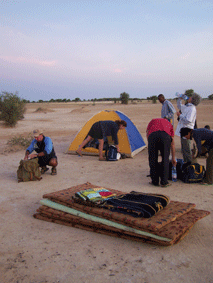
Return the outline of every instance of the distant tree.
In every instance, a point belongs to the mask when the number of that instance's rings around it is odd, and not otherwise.
[[[213,94],[212,94],[208,96],[209,100],[213,100]]]
[[[41,100],[38,100],[39,103],[43,103],[44,101],[40,99]]]
[[[81,101],[81,99],[77,97],[77,98],[74,99],[75,102]]]
[[[122,104],[128,104],[129,96],[129,94],[125,92],[124,92],[120,94],[120,99]]]
[[[152,101],[152,103],[156,103],[158,99],[158,97],[156,96],[151,96],[150,98]]]
[[[26,103],[18,96],[18,92],[14,93],[16,94],[6,92],[2,92],[2,93],[0,96],[0,109],[1,113],[0,116],[0,120],[4,121],[6,125],[7,125],[14,128],[18,121],[24,118],[24,114],[26,110]]]

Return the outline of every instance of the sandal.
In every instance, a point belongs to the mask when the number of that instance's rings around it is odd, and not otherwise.
[[[55,167],[54,166],[51,170],[51,175],[57,175],[57,171]]]
[[[41,174],[43,174],[50,169],[48,168],[45,166],[46,167],[42,167],[41,170]]]

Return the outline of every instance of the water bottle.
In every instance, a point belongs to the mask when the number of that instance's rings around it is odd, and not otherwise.
[[[185,100],[188,100],[190,98],[188,96],[184,94],[179,94],[177,91],[175,95],[179,98],[181,98]]]
[[[181,97],[183,98],[181,99],[187,100],[190,98],[186,95],[184,93]]]
[[[177,181],[177,175],[176,166],[173,166],[172,169],[172,181],[175,182]]]

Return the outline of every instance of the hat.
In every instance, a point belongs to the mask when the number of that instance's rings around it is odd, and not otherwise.
[[[196,93],[195,92],[192,96],[192,98],[191,103],[195,105],[196,106],[201,102],[201,98],[200,95],[199,95]]]
[[[38,129],[35,129],[33,132],[34,137],[38,137],[39,135],[43,134],[43,131]]]

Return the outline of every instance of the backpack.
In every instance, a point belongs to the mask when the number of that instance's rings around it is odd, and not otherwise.
[[[205,170],[204,166],[201,165],[197,163],[193,163],[193,164],[186,165],[184,164],[182,168],[182,176],[181,180],[186,183],[197,183],[202,182],[205,175]]]
[[[108,148],[105,152],[107,162],[108,161],[117,161],[118,159],[117,153],[117,149],[116,146],[112,145],[108,146]]]
[[[41,174],[39,167],[38,158],[33,158],[35,159],[25,160],[21,160],[18,168],[17,173],[18,182],[34,181],[42,179]]]

